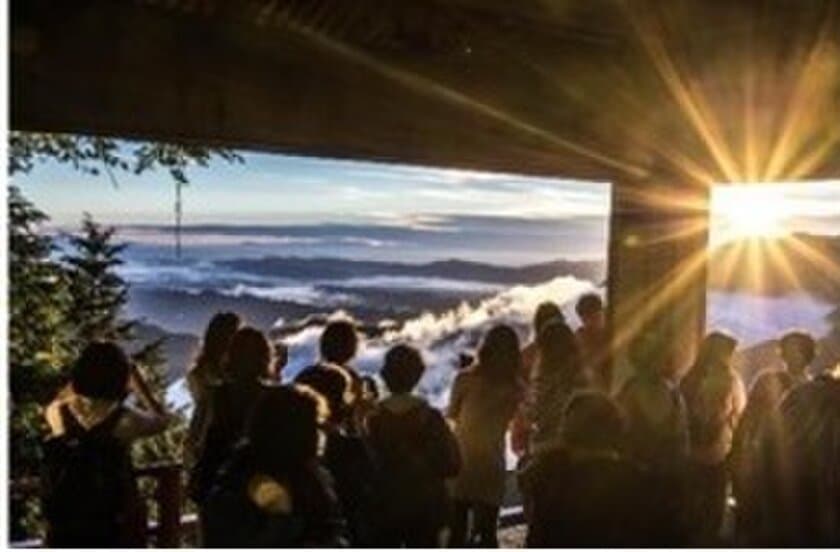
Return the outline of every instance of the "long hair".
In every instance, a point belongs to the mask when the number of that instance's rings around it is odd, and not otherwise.
[[[272,355],[272,351],[268,341],[263,333],[251,327],[244,327],[236,332],[231,340],[225,364],[224,375],[227,380],[234,382],[241,382],[256,381],[269,376]]]
[[[715,331],[708,334],[701,343],[695,361],[686,375],[681,385],[686,390],[691,390],[706,378],[713,370],[725,370],[731,368],[731,358],[738,344],[737,340],[728,334],[719,331]]]
[[[202,378],[222,379],[222,370],[231,340],[241,325],[241,318],[234,312],[219,312],[213,316],[206,329],[202,342],[202,346],[191,372]]]
[[[497,325],[487,332],[478,351],[478,362],[476,368],[477,374],[490,380],[507,383],[513,386],[518,385],[522,372],[522,361],[518,336],[512,328],[506,325]]]
[[[562,380],[571,383],[582,376],[582,365],[579,347],[574,334],[567,324],[560,320],[555,320],[548,323],[540,332],[537,343],[540,351],[540,360],[538,366],[538,371],[541,376],[555,376]]]

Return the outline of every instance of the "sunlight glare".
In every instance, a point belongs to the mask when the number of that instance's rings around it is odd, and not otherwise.
[[[712,193],[712,213],[715,225],[719,233],[720,241],[724,242],[742,238],[775,237],[787,234],[786,223],[791,214],[783,191],[778,186],[753,184],[754,185],[738,185],[716,186]]]

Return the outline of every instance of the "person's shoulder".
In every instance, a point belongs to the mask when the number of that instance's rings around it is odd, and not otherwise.
[[[445,418],[441,411],[424,400],[423,402],[418,404],[415,408],[418,416],[420,418],[428,424],[445,424]]]
[[[567,473],[571,465],[571,456],[568,449],[562,446],[553,446],[539,451],[532,455],[530,459],[523,467],[520,471],[521,475],[525,478],[532,484],[538,485],[544,482],[554,479],[560,474]]]

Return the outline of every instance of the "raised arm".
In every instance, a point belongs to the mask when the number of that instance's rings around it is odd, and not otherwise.
[[[139,438],[160,433],[166,429],[170,421],[170,415],[164,406],[155,398],[142,374],[136,365],[132,365],[129,383],[129,389],[136,397],[140,408],[128,408],[126,414],[116,428],[117,436],[126,441],[132,441]]]

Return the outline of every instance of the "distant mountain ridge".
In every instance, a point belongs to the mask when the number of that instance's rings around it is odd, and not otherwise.
[[[560,275],[567,275],[598,282],[604,279],[605,263],[600,260],[584,260],[580,261],[560,260],[520,266],[507,266],[453,259],[417,264],[399,262],[369,261],[327,257],[310,258],[291,256],[269,256],[255,259],[236,259],[215,261],[219,266],[259,275],[302,280],[343,280],[379,276],[391,276],[437,278],[499,284],[532,284],[544,282]]]

